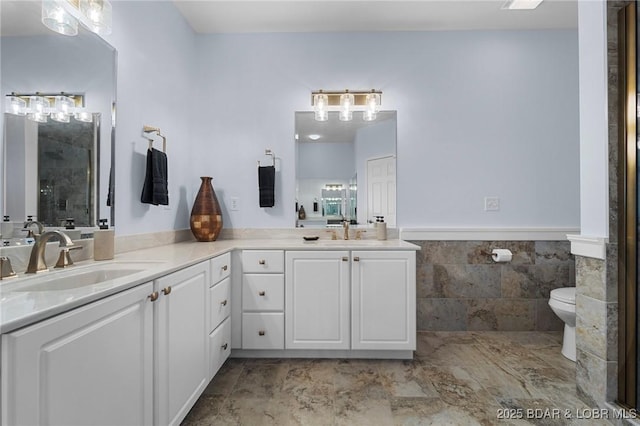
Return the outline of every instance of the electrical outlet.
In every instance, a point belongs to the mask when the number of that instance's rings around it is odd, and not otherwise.
[[[484,210],[487,211],[499,211],[500,209],[500,198],[498,197],[485,197],[484,200]]]
[[[239,198],[237,197],[230,197],[230,210],[233,211],[238,211],[239,209]]]

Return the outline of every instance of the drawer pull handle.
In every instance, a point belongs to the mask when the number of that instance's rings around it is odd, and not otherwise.
[[[261,265],[265,265],[266,263],[266,262],[263,258],[261,261],[260,259],[258,263]]]
[[[342,261],[348,261],[348,257],[347,256],[343,256],[345,257],[342,257]]]
[[[224,265],[222,268],[223,271],[227,271],[228,267],[227,265]]]
[[[227,350],[228,344],[226,343],[221,346],[221,347],[223,350]]]
[[[258,332],[259,336],[263,336],[267,333],[265,331],[261,330]]]
[[[266,292],[264,290],[262,291],[261,291],[257,294],[260,296],[265,296]]]
[[[156,291],[155,291],[149,295],[148,298],[149,298],[151,302],[155,302],[158,298],[159,297],[159,293]]]
[[[226,306],[227,304],[227,300],[223,300],[221,303],[222,306]]]
[[[164,295],[168,295],[170,294],[172,290],[171,286],[167,286],[169,287],[164,288],[162,291]]]
[[[357,262],[360,260],[359,257],[356,256],[356,258],[355,256],[353,260]]]

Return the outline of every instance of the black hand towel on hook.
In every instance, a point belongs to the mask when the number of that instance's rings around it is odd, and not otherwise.
[[[259,190],[259,199],[260,207],[273,207],[275,203],[275,166],[258,166]]]
[[[146,173],[141,198],[141,202],[156,205],[168,205],[168,176],[167,157],[165,153],[152,148],[147,151]]]

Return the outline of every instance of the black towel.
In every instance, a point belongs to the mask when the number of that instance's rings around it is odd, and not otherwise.
[[[275,166],[258,166],[259,190],[259,199],[260,207],[273,207],[275,203],[275,195],[274,191],[275,183]]]
[[[141,198],[141,202],[156,205],[168,205],[168,180],[167,157],[165,153],[153,148],[147,151],[146,173]]]

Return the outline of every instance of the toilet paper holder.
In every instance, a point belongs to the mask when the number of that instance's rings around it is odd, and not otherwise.
[[[497,263],[511,262],[513,256],[512,252],[508,249],[493,249],[491,253],[492,260]]]

